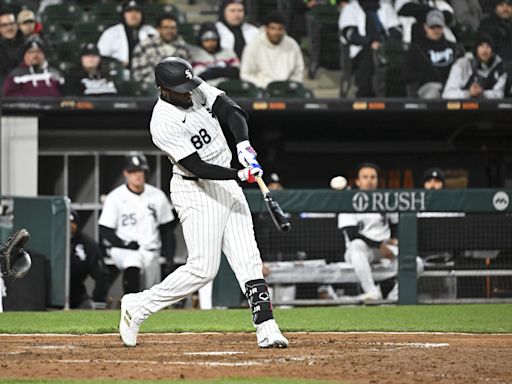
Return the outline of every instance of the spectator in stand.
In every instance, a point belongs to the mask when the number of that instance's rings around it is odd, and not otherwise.
[[[444,189],[445,185],[445,176],[443,171],[436,167],[428,169],[424,172],[423,179],[423,188],[429,190],[439,190]]]
[[[171,56],[178,57],[189,60],[190,56],[189,48],[183,38],[179,34],[177,18],[171,14],[164,14],[159,17],[157,21],[157,29],[158,33],[143,40],[136,46],[133,52],[132,67],[132,73],[133,79],[139,82],[145,83],[149,86],[154,87],[154,70],[157,65],[163,58]]]
[[[221,82],[230,78],[235,79],[239,79],[239,60],[234,51],[227,49],[221,47],[220,41],[220,37],[214,23],[203,23],[199,33],[199,38],[198,47],[193,47],[191,51],[191,63],[194,69],[194,73],[210,84],[215,86]]]
[[[103,262],[103,256],[98,244],[93,239],[81,232],[80,218],[77,212],[72,210],[70,217],[71,240],[70,261],[70,307],[84,309],[96,309],[96,303],[102,303],[104,309],[109,285],[109,274]],[[89,275],[95,280],[95,287],[92,299],[88,294],[84,283]]]
[[[445,37],[449,41],[456,42],[456,38],[450,28],[446,26],[452,24],[454,19],[454,13],[453,9],[447,1],[443,0],[397,0],[395,3],[395,9],[400,17],[400,21],[403,27],[404,32],[403,39],[404,43],[415,43],[425,38],[425,33],[423,28],[427,15],[431,10],[436,9],[442,12],[445,18]]]
[[[64,79],[58,71],[54,68],[49,66],[45,56],[44,45],[38,38],[34,38],[27,41],[24,46],[23,51],[23,61],[14,69],[9,74],[5,80],[3,87],[4,96],[43,97],[53,97],[61,95],[60,86],[64,84]]]
[[[303,83],[304,69],[304,62],[300,48],[296,41],[286,35],[284,23],[284,18],[281,13],[275,12],[269,16],[264,27],[261,30],[259,34],[252,42],[248,44],[244,52],[241,62],[241,69],[240,73],[241,79],[253,83],[259,87],[266,88],[269,83],[273,81],[284,81],[289,80]]]
[[[66,93],[70,95],[81,96],[94,96],[113,95],[118,93],[114,82],[109,73],[108,69],[103,64],[98,48],[92,43],[84,44],[81,50],[80,61],[80,67],[71,72],[67,81],[67,86]]]
[[[405,78],[408,85],[408,97],[419,97],[423,99],[433,99],[440,98],[452,65],[459,56],[456,44],[449,42],[444,36],[444,32],[445,22],[443,13],[438,10],[431,10],[428,15],[424,26],[426,38],[412,44],[408,51],[405,66]]]
[[[453,7],[455,19],[456,19],[457,23],[465,27],[474,32],[477,30],[483,16],[482,9],[478,0],[451,0],[451,6]]]
[[[222,0],[219,10],[219,21],[215,24],[219,33],[222,49],[234,50],[240,60],[245,46],[255,39],[258,34],[258,28],[250,24],[245,22],[245,8],[243,0]]]
[[[17,20],[18,27],[23,35],[25,41],[32,38],[36,37],[40,39],[43,43],[45,47],[45,53],[47,58],[52,62],[57,61],[57,57],[53,48],[49,41],[45,37],[42,30],[42,24],[37,22],[34,12],[28,9],[24,9],[18,13]]]
[[[494,7],[496,0],[479,0],[479,3],[482,9],[484,15],[489,15],[493,13],[494,11]]]
[[[494,44],[492,39],[489,35],[485,35],[478,36],[475,42],[474,51],[459,59],[452,67],[443,94],[443,98],[448,99],[466,99],[473,98],[500,99],[504,97],[505,88],[507,81],[507,74],[504,69],[503,61],[499,56],[494,53]]]
[[[143,10],[141,5],[135,0],[131,0],[124,3],[122,9],[122,22],[107,29],[103,32],[98,41],[98,46],[101,56],[111,57],[121,62],[125,67],[130,68],[133,51],[139,42],[151,36],[157,35],[159,33],[151,26],[143,24]]]
[[[16,22],[15,15],[7,10],[2,10],[0,13],[0,78],[4,78],[10,71],[18,65],[21,60],[24,41],[23,34],[18,29]]]
[[[504,61],[508,62],[512,61],[512,0],[495,0],[494,12],[490,14],[487,18],[483,19],[478,30],[478,34],[488,33],[492,38],[495,45],[495,53],[501,57]]]
[[[349,55],[357,89],[357,97],[385,96],[385,79],[383,71],[384,64],[381,55],[382,44],[388,39],[401,40],[402,32],[397,14],[391,5],[381,0],[354,0],[343,8],[339,21],[339,28],[342,35],[349,45]]]

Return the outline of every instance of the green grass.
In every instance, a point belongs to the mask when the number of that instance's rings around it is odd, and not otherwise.
[[[390,331],[401,332],[405,331],[491,333],[512,333],[512,305],[498,304],[485,304],[483,305],[438,305],[404,306],[346,307],[297,308],[275,311],[275,316],[283,331]],[[119,311],[52,311],[50,312],[9,312],[0,314],[0,333],[71,333],[76,334],[117,332]],[[141,328],[141,332],[254,332],[248,309],[199,311],[193,310],[165,310],[150,317]]]

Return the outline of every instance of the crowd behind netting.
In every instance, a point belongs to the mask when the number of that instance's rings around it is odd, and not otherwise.
[[[13,0],[0,3],[0,77],[4,96],[22,97],[61,96],[157,96],[153,70],[162,57],[180,56],[190,62],[199,77],[235,96],[257,98],[275,94],[293,97],[314,97],[304,81],[314,79],[320,66],[329,68],[339,75],[330,79],[341,98],[402,97],[428,99],[499,99],[511,96],[512,62],[512,0],[290,0],[247,2],[240,0],[225,0],[212,4],[219,14],[211,12],[211,21],[188,24],[186,14],[170,1],[112,1]],[[248,9],[253,10],[250,20]]]

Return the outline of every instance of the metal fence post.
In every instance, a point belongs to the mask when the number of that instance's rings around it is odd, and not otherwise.
[[[399,293],[399,305],[406,305],[417,304],[417,274],[416,269],[417,243],[417,217],[416,213],[402,213],[400,216],[398,231],[399,243],[399,258],[398,271]]]

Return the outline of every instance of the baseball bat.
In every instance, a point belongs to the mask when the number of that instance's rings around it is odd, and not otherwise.
[[[273,197],[271,193],[265,183],[260,177],[256,177],[256,181],[261,191],[268,210],[271,217],[275,225],[279,231],[284,232],[288,232],[291,228],[291,224],[285,215],[283,211],[277,202]]]

